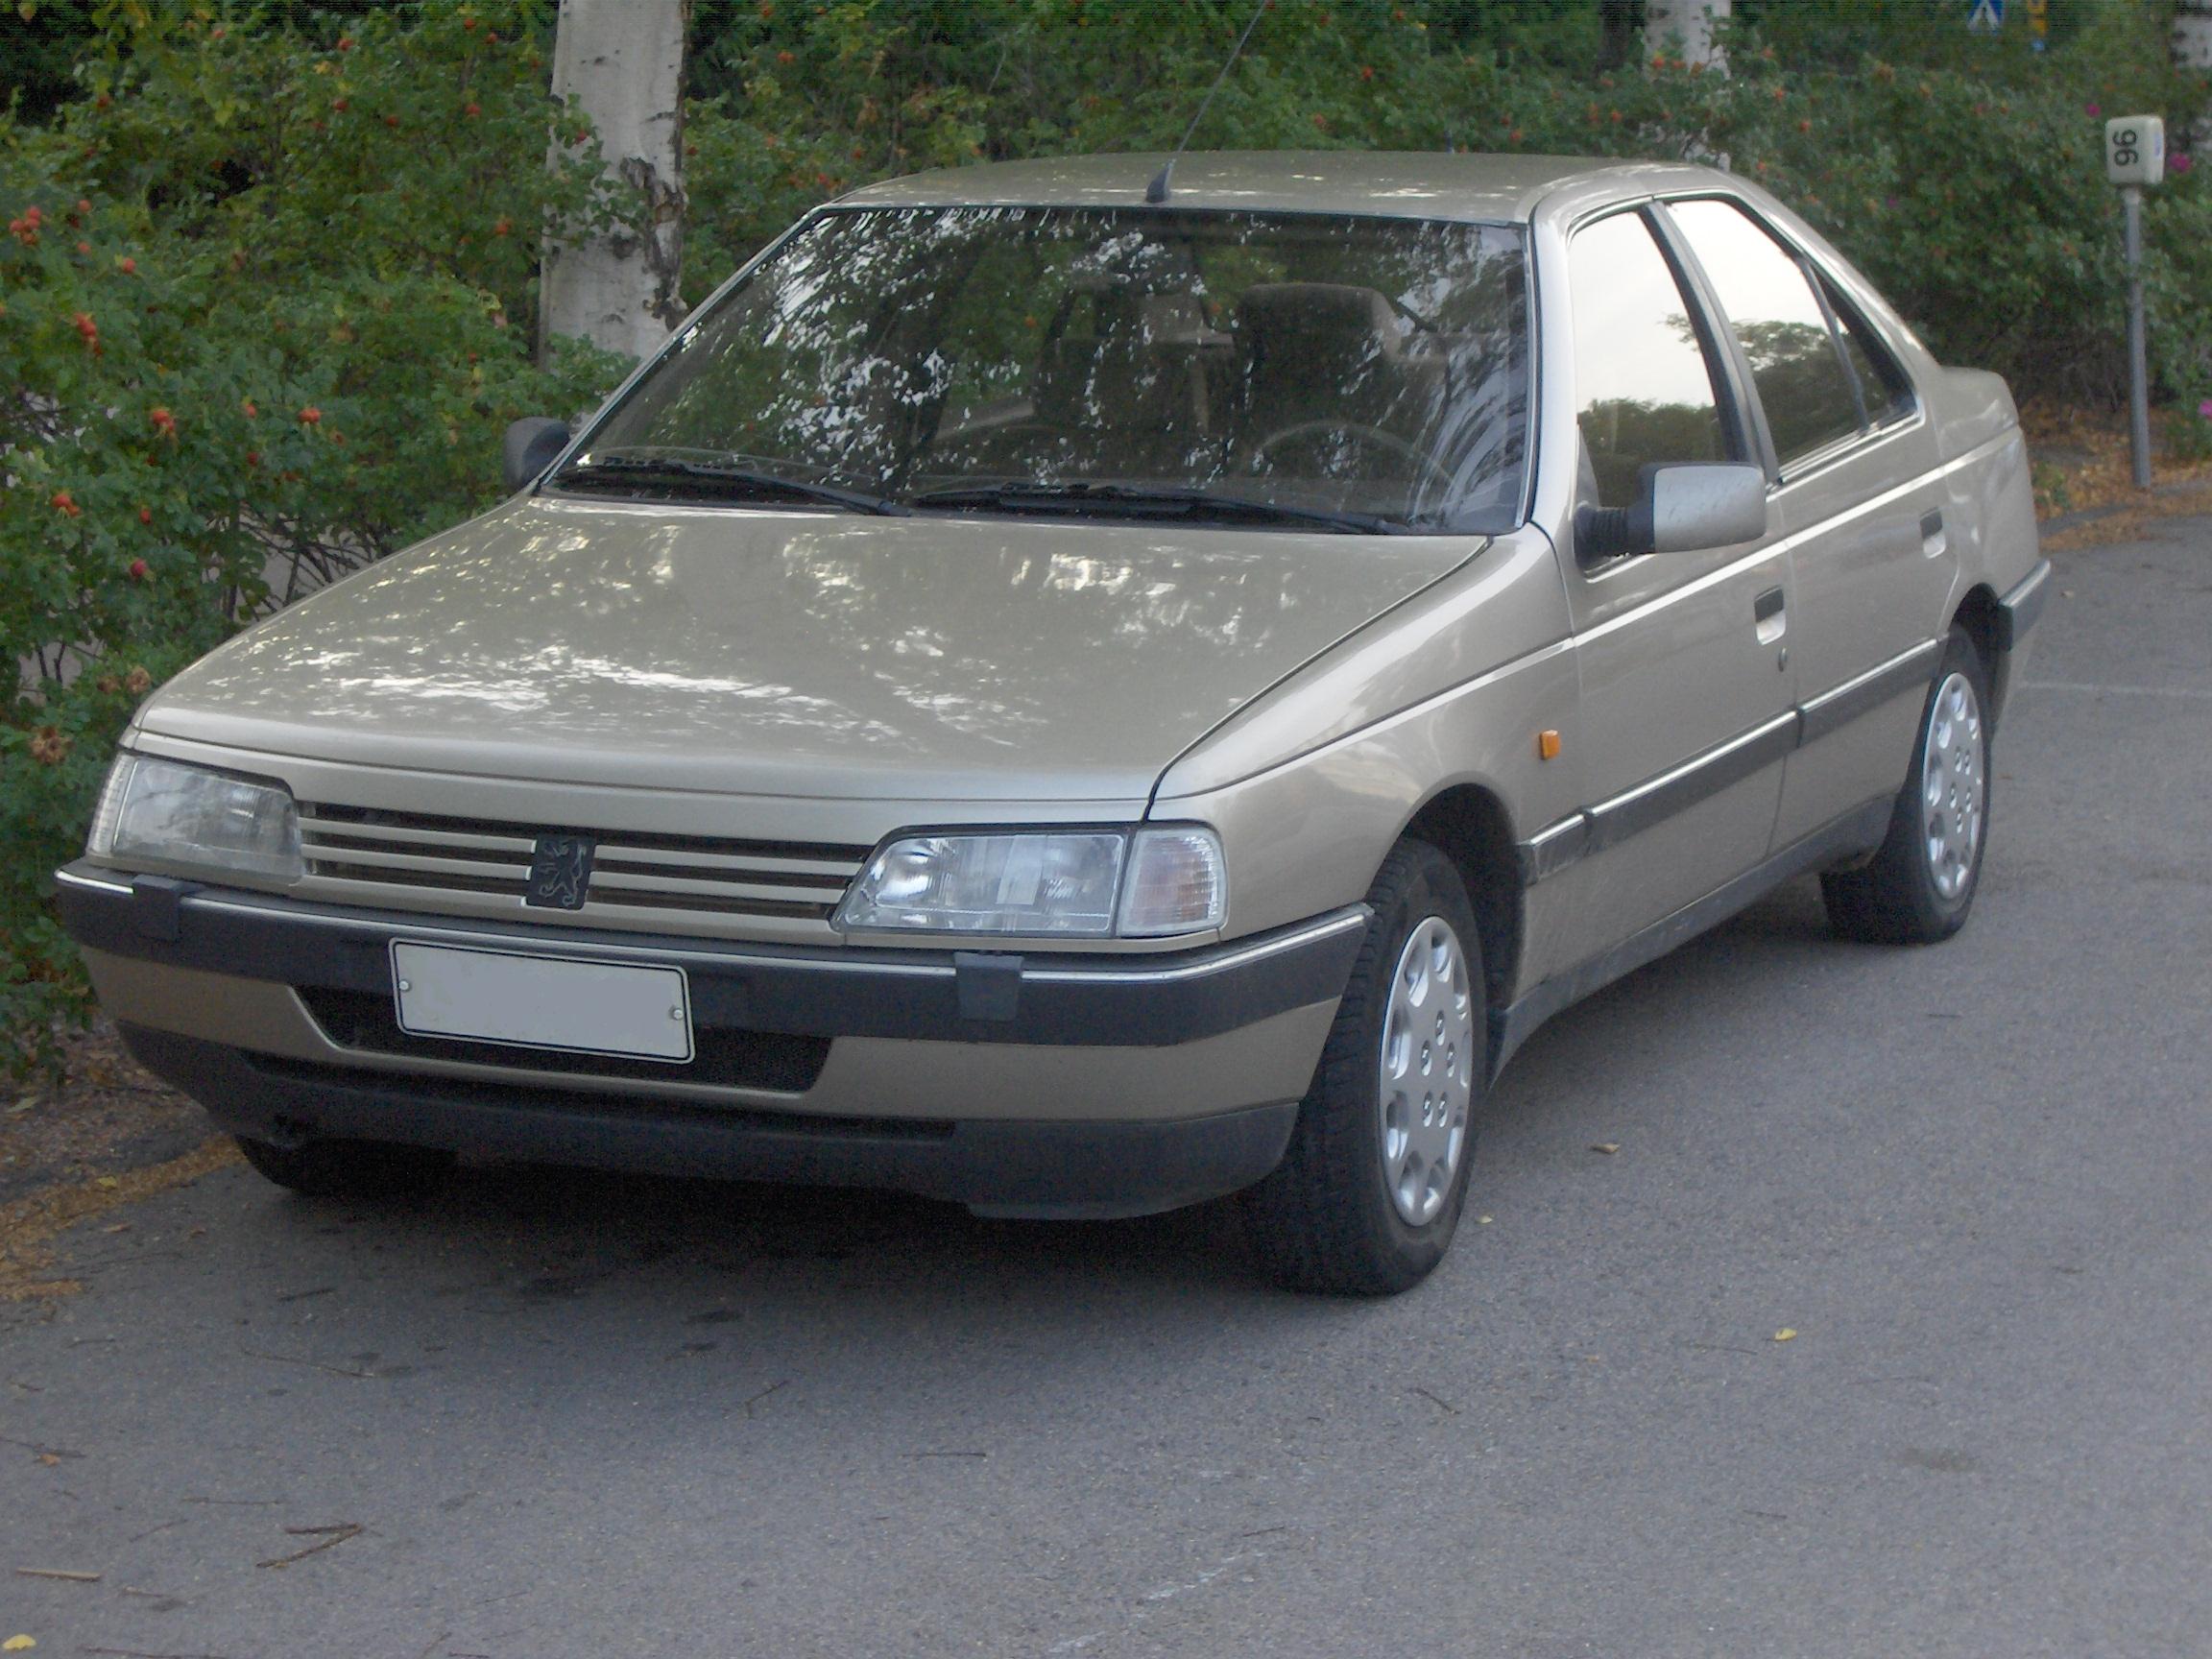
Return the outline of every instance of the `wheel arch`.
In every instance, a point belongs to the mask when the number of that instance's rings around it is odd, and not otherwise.
[[[1951,625],[1962,628],[1977,652],[1991,695],[1990,723],[1993,730],[2001,714],[2008,685],[2006,655],[2002,647],[2000,606],[1996,591],[1986,583],[1977,583],[1964,593],[1952,613]]]
[[[1427,842],[1452,860],[1466,886],[1479,931],[1488,1006],[1496,1010],[1511,1002],[1524,942],[1525,902],[1516,838],[1504,801],[1493,790],[1476,781],[1449,785],[1425,802],[1404,826],[1400,836]]]

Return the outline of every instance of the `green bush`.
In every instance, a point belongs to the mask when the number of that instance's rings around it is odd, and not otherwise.
[[[618,366],[586,348],[533,366],[530,325],[538,228],[551,215],[605,217],[589,161],[547,174],[548,138],[578,124],[546,102],[537,11],[482,3],[363,16],[321,42],[287,29],[231,30],[217,13],[153,9],[86,66],[86,90],[51,128],[0,130],[0,202],[12,223],[0,246],[0,434],[10,486],[0,497],[0,659],[24,665],[0,719],[0,1026],[18,1064],[37,1058],[55,1017],[83,1007],[82,976],[51,916],[47,873],[75,853],[116,734],[149,688],[258,613],[487,505],[496,493],[498,433],[517,415],[589,406]]]

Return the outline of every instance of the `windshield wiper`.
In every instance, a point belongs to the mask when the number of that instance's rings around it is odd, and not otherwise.
[[[928,489],[910,497],[914,505],[925,507],[995,507],[1014,511],[1071,514],[1094,512],[1140,517],[1166,517],[1300,524],[1365,534],[1405,534],[1410,528],[1402,520],[1379,515],[1311,508],[1219,493],[1193,487],[1160,487],[1102,482],[1042,483],[1029,480]]]
[[[700,486],[716,494],[779,495],[833,505],[863,513],[903,517],[912,510],[901,502],[858,491],[754,469],[671,457],[613,455],[582,459],[554,473],[548,482],[560,488],[589,488],[608,484],[659,482]]]

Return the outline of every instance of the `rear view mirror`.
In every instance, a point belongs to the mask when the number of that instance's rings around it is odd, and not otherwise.
[[[515,421],[508,428],[503,441],[502,472],[504,488],[510,494],[519,492],[540,477],[569,443],[572,435],[566,422],[543,417],[532,417]]]
[[[1576,553],[1586,560],[1633,554],[1695,551],[1757,541],[1767,534],[1767,480],[1763,469],[1752,465],[1697,463],[1648,465],[1641,472],[1641,497],[1634,506],[1619,509],[1580,508],[1575,516]]]

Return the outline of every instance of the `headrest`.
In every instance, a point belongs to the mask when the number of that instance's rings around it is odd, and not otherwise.
[[[1359,357],[1398,355],[1402,336],[1389,301],[1376,289],[1357,285],[1310,282],[1256,284],[1244,292],[1238,304],[1238,323],[1256,355],[1286,349],[1301,356],[1323,350],[1341,353],[1351,349]]]

